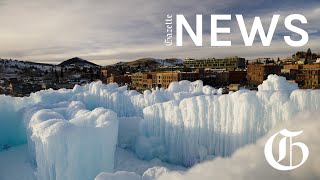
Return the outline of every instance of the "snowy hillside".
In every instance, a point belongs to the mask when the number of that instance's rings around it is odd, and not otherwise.
[[[26,68],[32,68],[44,71],[47,70],[51,70],[52,68],[57,69],[58,69],[62,66],[66,68],[71,68],[75,66],[90,68],[91,67],[95,68],[99,68],[100,66],[98,65],[83,59],[76,57],[75,57],[62,62],[61,63],[57,65],[41,63],[38,63],[26,61],[12,60],[4,59],[0,59],[0,67],[5,67],[5,69],[3,69],[7,72],[10,72],[10,69],[13,72],[17,70],[23,69]]]
[[[202,81],[189,82],[185,81],[171,83],[168,89],[147,90],[143,94],[114,84],[105,85],[100,82],[96,82],[83,86],[75,86],[72,90],[61,89],[56,91],[52,90],[41,91],[24,98],[17,98],[5,96],[0,96],[0,146],[2,150],[0,154],[0,179],[11,179],[16,176],[12,164],[7,165],[1,160],[10,155],[25,174],[26,179],[72,179],[82,180],[91,179],[103,180],[110,179],[136,179],[151,180],[168,176],[172,179],[183,177],[185,169],[198,163],[203,163],[199,167],[205,166],[205,161],[226,163],[223,157],[228,157],[246,145],[255,143],[272,129],[283,123],[290,124],[293,118],[304,112],[319,112],[320,90],[299,90],[296,84],[287,82],[285,78],[274,75],[270,75],[266,81],[258,87],[258,91],[242,90],[222,96],[221,91],[208,86],[203,86]],[[191,169],[191,173],[197,174],[197,166]],[[220,175],[216,179],[229,179],[225,176]],[[319,125],[320,121],[315,121],[315,125]]]
[[[150,67],[163,66],[170,66],[168,67],[178,66],[183,64],[183,60],[174,58],[169,59],[165,59],[147,58],[142,58],[137,60],[126,62],[120,62],[110,66],[114,66],[118,65],[125,66],[131,66],[135,67],[140,66],[146,66],[146,65]]]
[[[0,66],[5,67],[7,67],[4,69],[19,69],[30,68],[34,68],[44,70],[49,70],[56,66],[53,65],[51,64],[36,63],[27,61],[9,60],[5,59],[0,59]]]

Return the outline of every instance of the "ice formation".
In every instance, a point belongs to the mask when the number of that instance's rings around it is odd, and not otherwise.
[[[100,82],[96,82],[83,86],[76,86],[70,90],[64,89],[56,90],[45,90],[31,94],[30,97],[17,98],[0,95],[0,110],[3,115],[0,120],[0,146],[5,148],[27,143],[30,154],[30,159],[37,169],[37,175],[39,179],[53,179],[78,178],[81,174],[82,178],[93,177],[93,172],[98,171],[105,171],[112,172],[113,156],[115,144],[118,141],[120,147],[132,149],[135,145],[139,135],[139,123],[143,114],[143,108],[158,103],[169,101],[173,99],[179,101],[185,98],[204,94],[204,88],[201,81],[197,81],[192,83],[188,81],[180,81],[182,82],[173,83],[168,90],[160,89],[150,91],[146,91],[142,94],[135,91],[130,91],[125,87],[120,87],[114,83],[105,85]],[[103,110],[100,108],[105,108],[113,110],[120,117],[120,125],[119,138],[114,141],[115,135],[119,125],[109,122],[110,127],[101,128],[97,118],[101,116],[105,112],[110,110]],[[87,166],[93,167],[80,173],[79,168],[85,167],[81,162],[77,162],[69,168],[65,168],[67,163],[67,159],[75,159],[82,156],[89,159]],[[95,150],[98,151],[95,156],[88,153]],[[96,136],[95,142],[89,140]],[[216,93],[211,88],[209,93]],[[99,129],[104,129],[104,135]],[[89,134],[85,137],[81,134]],[[93,149],[89,151],[90,145]],[[81,144],[86,142],[86,146]],[[103,158],[96,158],[99,156]],[[103,160],[105,164],[101,163]]]
[[[320,113],[309,113],[305,112],[297,115],[289,122],[283,123],[277,126],[266,135],[260,139],[254,144],[243,147],[238,150],[229,158],[217,158],[212,161],[205,162],[193,167],[183,174],[175,171],[162,176],[157,180],[200,180],[210,180],[215,179],[232,180],[236,179],[247,180],[268,180],[273,179],[290,180],[313,179],[320,179],[320,166],[318,165],[320,160],[319,154],[320,150],[320,138],[319,140],[320,132]],[[296,169],[289,171],[280,171],[275,169],[269,165],[264,156],[264,146],[268,139],[273,135],[283,129],[287,129],[294,132],[303,130],[302,134],[293,138],[294,143],[300,142],[306,144],[309,150],[309,158],[303,165]],[[293,148],[292,155],[295,163],[301,162],[302,157],[300,148]],[[279,140],[274,142],[273,149],[274,157],[279,157],[279,145],[280,137]],[[284,165],[288,165],[290,161],[289,152],[280,163]]]
[[[124,173],[112,174],[114,164],[114,154],[116,146],[132,150],[141,158],[147,160],[158,158],[167,162],[187,166],[219,156],[229,156],[237,149],[247,144],[254,143],[276,125],[282,122],[287,122],[298,113],[308,111],[315,112],[320,110],[320,90],[299,90],[296,84],[287,82],[284,78],[272,75],[258,87],[258,91],[241,90],[234,93],[222,95],[222,89],[217,90],[209,86],[203,86],[201,81],[190,82],[184,81],[171,83],[168,89],[157,89],[144,91],[142,94],[114,84],[105,85],[100,82],[94,82],[85,86],[76,86],[70,90],[62,89],[57,91],[47,90],[31,94],[30,97],[18,98],[0,96],[0,146],[5,148],[28,143],[30,160],[37,169],[36,174],[39,179],[92,179],[102,172],[97,178],[130,177],[144,178],[143,172],[133,174]],[[155,176],[159,172],[150,169],[149,173],[155,172]]]
[[[141,136],[137,141],[136,148],[136,152],[139,157],[145,159],[151,159],[156,157],[169,162],[177,164],[182,164],[186,166],[191,166],[206,159],[211,156],[228,156],[238,148],[246,144],[252,143],[265,134],[274,126],[279,123],[290,120],[296,113],[306,111],[320,111],[320,90],[298,90],[296,84],[290,83],[283,78],[271,75],[259,88],[259,92],[242,90],[226,95],[205,95],[188,98],[186,98],[181,101],[171,101],[150,106],[144,109],[144,117],[141,126]]]
[[[30,134],[30,139],[28,145],[31,149],[31,153],[35,156],[37,170],[36,174],[38,179],[56,180],[71,179],[93,179],[100,171],[113,172],[114,160],[114,155],[117,141],[118,129],[118,123],[117,116],[113,111],[102,108],[98,108],[91,111],[86,110],[83,103],[71,101],[73,102],[64,102],[52,105],[43,105],[39,107],[30,108],[26,116],[31,117],[29,122],[27,122],[28,131]]]
[[[118,118],[119,120],[119,128],[118,145],[119,147],[124,148],[133,149],[136,143],[136,140],[139,136],[139,130],[140,126],[139,126],[142,119],[143,118],[137,117],[121,117],[123,118]]]
[[[298,89],[298,84],[292,82],[288,82],[286,79],[286,78],[280,76],[274,75],[269,75],[268,77],[268,81],[264,81],[263,83],[258,86],[258,90],[261,91],[267,90],[276,91],[285,91],[288,93],[290,93],[295,90]]]
[[[126,86],[120,87],[115,83],[104,85],[100,82],[91,83],[83,88],[81,93],[75,94],[72,99],[84,102],[90,110],[91,109],[97,107],[102,107],[113,110],[117,113],[119,117],[127,117],[138,116],[143,117],[143,110],[144,108],[157,103],[168,102],[166,101],[176,100],[180,101],[185,98],[195,96],[207,94],[212,94],[217,92],[212,88],[204,87],[202,81],[189,82],[189,81],[172,82],[168,89],[156,89],[151,91],[147,90],[142,94],[132,90],[128,91]]]

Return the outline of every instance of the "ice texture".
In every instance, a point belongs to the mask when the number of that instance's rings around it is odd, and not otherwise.
[[[133,172],[119,171],[115,173],[109,173],[103,172],[98,175],[95,179],[96,180],[143,180],[143,178],[137,174]]]
[[[92,179],[100,172],[113,172],[114,162],[114,155],[117,142],[118,130],[118,124],[117,115],[113,111],[102,108],[97,108],[92,111],[85,110],[85,105],[80,102],[71,101],[50,105],[42,105],[39,107],[32,107],[28,112],[28,116],[32,118],[28,123],[28,132],[31,134],[28,146],[31,147],[31,152],[35,158],[37,170],[36,175],[38,179],[55,180],[62,180],[66,179],[71,180]]]
[[[217,158],[212,161],[205,162],[191,168],[183,174],[177,172],[173,172],[161,176],[158,180],[207,180],[219,179],[224,180],[232,180],[236,179],[247,180],[268,180],[273,179],[290,180],[313,179],[319,179],[320,175],[320,166],[318,165],[320,160],[319,154],[320,150],[320,130],[320,112],[314,112],[310,113],[306,112],[297,114],[290,122],[282,123],[274,128],[268,133],[254,144],[239,148],[230,158]],[[264,150],[265,144],[270,137],[283,129],[287,129],[294,132],[303,130],[302,134],[293,138],[293,143],[303,143],[308,146],[309,152],[308,160],[300,167],[290,171],[279,171],[270,166],[266,160],[264,154]],[[292,154],[293,162],[300,163],[302,158],[301,153],[301,149],[297,147],[292,149]],[[280,138],[273,143],[273,157],[279,157],[279,144]],[[285,165],[290,164],[290,156],[288,152],[284,159],[279,162],[280,164]]]
[[[136,143],[136,141],[139,135],[140,123],[142,120],[142,118],[138,117],[121,117],[123,118],[118,118],[119,122],[118,144],[119,147],[129,149],[133,149]]]
[[[187,166],[191,166],[206,159],[208,155],[213,156],[229,156],[238,148],[247,144],[253,143],[259,138],[266,134],[273,127],[279,123],[288,121],[299,112],[310,111],[320,111],[320,90],[296,90],[296,84],[287,82],[284,78],[280,78],[272,75],[259,87],[259,91],[254,91],[242,90],[226,95],[205,95],[187,98],[180,101],[175,100],[163,103],[160,103],[147,107],[143,110],[144,116],[141,126],[141,135],[137,141],[135,149],[138,156],[144,159],[152,159],[156,157],[171,163],[180,164]]]
[[[159,89],[147,90],[143,92],[143,94],[137,92],[133,90],[127,90],[126,86],[119,87],[116,83],[112,83],[105,85],[98,81],[85,86],[82,90],[83,92],[75,94],[72,99],[85,103],[90,110],[96,107],[102,107],[113,110],[117,113],[119,117],[131,117],[136,116],[143,117],[143,110],[144,108],[157,103],[168,102],[166,101],[176,100],[180,101],[185,98],[190,97],[207,94],[213,94],[217,92],[212,87],[208,91],[208,87],[204,87],[202,81],[199,80],[194,82],[187,81],[173,82],[170,85],[168,89]]]
[[[38,104],[52,104],[70,100],[72,96],[80,92],[83,92],[84,88],[85,87],[77,86],[73,89],[68,90],[66,89],[52,90],[52,89],[40,91],[32,94],[28,97],[18,98],[20,97],[13,97],[2,95],[0,95],[0,112],[1,116],[0,117],[0,151],[2,146],[10,146],[10,147],[18,145],[25,144],[27,140],[23,118],[25,110],[31,106]]]
[[[26,138],[25,133],[24,126],[21,119],[22,119],[22,113],[18,113],[19,109],[17,106],[20,104],[21,100],[20,98],[14,98],[6,96],[0,96],[0,153],[4,147],[9,147],[18,145],[23,144],[26,142]]]
[[[30,97],[16,98],[0,95],[0,146],[5,148],[27,143],[31,162],[37,168],[36,175],[38,179],[93,179],[101,172],[108,173],[97,177],[133,177],[144,178],[145,168],[137,167],[122,159],[120,164],[129,166],[137,175],[125,173],[112,174],[113,170],[117,171],[123,169],[114,169],[114,153],[117,142],[119,147],[134,150],[137,156],[143,159],[153,161],[157,158],[166,162],[187,166],[191,166],[199,162],[221,156],[229,156],[237,149],[247,144],[254,143],[276,125],[280,123],[289,121],[300,112],[316,112],[320,110],[320,90],[300,90],[295,83],[290,83],[283,78],[272,74],[258,87],[258,91],[241,90],[236,92],[222,95],[222,89],[215,89],[209,86],[203,86],[202,81],[191,82],[187,81],[173,82],[168,89],[160,89],[146,90],[142,94],[136,91],[128,90],[126,86],[120,87],[114,83],[105,85],[98,81],[84,86],[76,86],[72,89],[46,90],[31,94]],[[147,174],[152,177],[165,171],[150,169]]]
[[[295,90],[298,89],[298,84],[297,84],[293,82],[288,82],[285,77],[274,75],[269,75],[267,80],[266,81],[262,81],[264,82],[258,86],[258,90],[261,91],[266,90],[277,91],[282,90],[280,91],[285,91],[288,93],[290,93]]]
[[[98,175],[95,179],[96,180],[154,180],[170,172],[167,168],[161,167],[152,167],[154,168],[150,168],[141,176],[134,172],[120,171],[119,171],[115,173],[109,173],[103,172]]]

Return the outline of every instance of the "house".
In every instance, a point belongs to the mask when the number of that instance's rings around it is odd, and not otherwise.
[[[228,87],[229,91],[238,91],[240,88],[240,84],[230,84]]]

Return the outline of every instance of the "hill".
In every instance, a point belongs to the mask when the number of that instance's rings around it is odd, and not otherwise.
[[[182,65],[183,63],[184,62],[180,59],[172,58],[168,59],[164,59],[146,58],[142,58],[133,61],[125,62],[120,62],[113,65],[113,66],[117,65],[126,66],[134,66],[132,67],[143,66],[153,67],[160,66],[173,66]]]
[[[72,58],[62,62],[62,63],[59,64],[59,66],[75,66],[73,65],[80,66],[86,66],[99,67],[99,65],[93,63],[86,60],[82,59],[78,57],[73,57],[75,58]]]
[[[55,67],[57,67],[56,66],[52,64],[40,63],[25,61],[14,60],[8,59],[1,59],[0,57],[0,66],[5,68],[1,71],[8,73],[12,72],[19,71],[26,68],[36,69],[40,69],[44,71],[47,70],[49,70]]]

